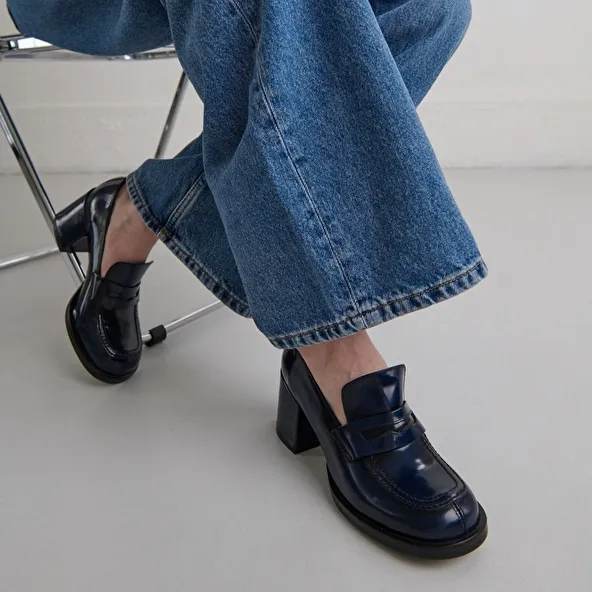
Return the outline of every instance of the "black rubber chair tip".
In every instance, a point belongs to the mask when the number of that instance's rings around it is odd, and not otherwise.
[[[164,325],[160,325],[148,331],[151,337],[151,339],[144,344],[148,347],[152,347],[157,345],[163,342],[167,338],[167,333],[166,329]]]

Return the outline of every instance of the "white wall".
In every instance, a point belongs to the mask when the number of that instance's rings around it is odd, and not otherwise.
[[[573,0],[561,4],[553,0],[473,0],[474,19],[466,41],[421,109],[421,114],[443,164],[447,166],[592,166],[592,51],[590,47],[590,24],[592,20],[592,5],[584,0]],[[33,155],[43,170],[51,171],[127,171],[149,156],[155,145],[179,71],[177,63],[168,60],[154,63],[119,63],[67,64],[23,62],[0,64],[0,89],[14,111]],[[174,143],[177,148],[200,131],[201,105],[193,96],[184,109]],[[0,171],[16,170],[11,155],[0,139]],[[0,12],[0,31],[11,31],[10,20]]]

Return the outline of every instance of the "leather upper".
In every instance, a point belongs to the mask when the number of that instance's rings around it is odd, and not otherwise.
[[[72,321],[80,344],[95,366],[105,373],[115,376],[131,374],[137,367],[142,353],[142,342],[137,310],[141,279],[151,263],[137,263],[119,262],[113,265],[103,278],[100,273],[107,230],[118,190],[124,179],[115,179],[98,187],[87,196],[85,205],[89,244],[89,268],[87,277],[73,301],[71,312]]]
[[[405,366],[401,365],[361,377],[345,385],[342,391],[342,401],[348,423],[342,426],[330,408],[297,350],[286,350],[283,355],[282,374],[288,387],[314,429],[323,449],[331,476],[341,493],[357,511],[393,531],[423,540],[444,541],[462,536],[476,526],[479,519],[479,506],[472,492],[456,472],[438,455],[425,435],[425,430],[404,400]]]

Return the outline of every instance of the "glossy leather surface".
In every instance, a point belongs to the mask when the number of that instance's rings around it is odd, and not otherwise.
[[[136,371],[142,352],[142,342],[137,309],[141,279],[151,263],[138,263],[118,262],[110,268],[105,277],[101,277],[101,266],[107,230],[117,194],[124,180],[113,179],[91,191],[84,199],[84,217],[89,248],[89,262],[86,280],[73,298],[68,309],[70,329],[74,334],[77,353],[89,371],[98,378],[113,382],[128,378]]]
[[[331,477],[341,493],[358,512],[391,531],[430,542],[444,542],[466,536],[479,522],[480,509],[474,495],[456,472],[437,454],[424,434],[424,429],[404,400],[405,367],[401,365],[356,379],[343,388],[342,399],[348,424],[341,426],[312,377],[303,359],[296,350],[285,350],[282,361],[282,378],[316,433],[324,453]]]

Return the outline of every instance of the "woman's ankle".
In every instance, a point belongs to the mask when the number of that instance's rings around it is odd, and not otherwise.
[[[387,368],[386,363],[372,342],[366,330],[345,338],[298,349],[328,402],[341,423],[346,423],[341,397],[342,387],[350,381],[367,374]]]
[[[151,250],[158,240],[155,234],[146,226],[132,202],[124,183],[118,193],[109,225],[106,240],[101,272],[102,276],[106,274],[113,264],[122,261],[133,263],[145,261]]]

